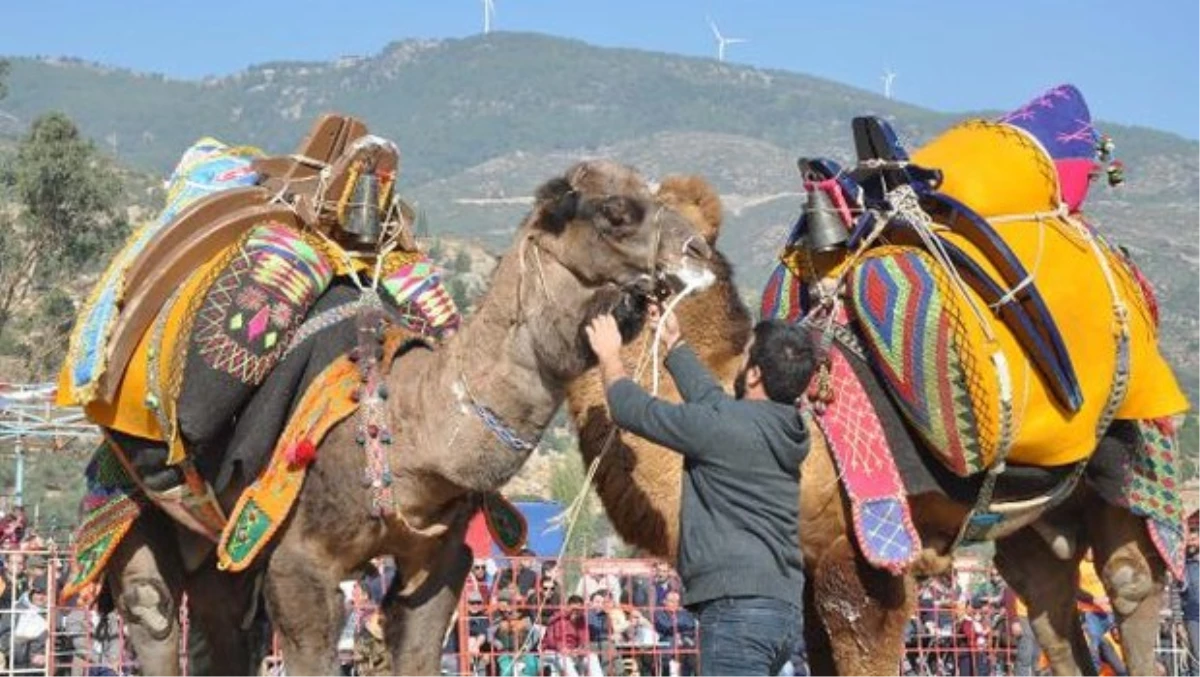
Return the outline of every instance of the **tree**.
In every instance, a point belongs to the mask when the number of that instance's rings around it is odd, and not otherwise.
[[[4,99],[7,94],[7,86],[5,81],[9,72],[10,63],[5,60],[0,60],[0,100]]]
[[[74,123],[62,113],[50,113],[35,120],[27,137],[20,142],[9,182],[14,188],[20,207],[14,223],[0,224],[0,334],[14,312],[35,286],[44,291],[76,275],[125,236],[127,225],[118,207],[121,184],[113,168],[100,157],[92,143],[81,135]]]

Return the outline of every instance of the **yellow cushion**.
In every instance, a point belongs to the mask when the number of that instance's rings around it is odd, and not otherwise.
[[[181,338],[189,323],[189,311],[194,313],[196,300],[204,294],[211,282],[214,269],[228,261],[226,255],[220,255],[203,265],[190,275],[174,303],[164,307],[161,313],[166,313],[165,326],[158,345],[154,345],[156,320],[143,335],[130,360],[112,404],[98,399],[85,406],[84,410],[89,421],[131,435],[154,440],[163,440],[164,436],[155,413],[147,404],[147,397],[150,393],[148,378],[152,352],[161,358],[154,360],[159,372],[159,383],[166,384],[179,376],[171,371],[171,359],[178,350],[186,347],[186,337]],[[65,376],[65,368],[60,380]]]
[[[1139,287],[1109,249],[1078,221],[1058,217],[997,219],[993,225],[1033,277],[1070,355],[1085,400],[1081,409],[1072,415],[1061,409],[1006,325],[971,292],[1009,363],[1013,387],[1015,434],[1008,458],[1010,462],[1039,465],[1060,465],[1088,458],[1096,446],[1096,428],[1113,388],[1117,357],[1117,315],[1103,266],[1109,268],[1119,301],[1128,311],[1130,342],[1130,372],[1127,393],[1115,411],[1118,419],[1145,419],[1176,414],[1187,410],[1187,400],[1157,347],[1156,331]],[[912,155],[915,163],[944,170],[943,191],[984,215],[995,217],[1056,211],[1058,204],[1058,186],[1053,164],[1032,138],[1017,128],[998,123],[972,121],[955,127]],[[979,250],[953,232],[944,232],[944,238],[962,249],[996,280],[1002,279]]]

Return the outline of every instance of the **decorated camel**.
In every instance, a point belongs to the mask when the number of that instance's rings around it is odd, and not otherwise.
[[[997,567],[1028,607],[1032,625],[1057,674],[1075,674],[1093,669],[1075,610],[1078,564],[1089,547],[1118,617],[1131,670],[1151,672],[1166,563],[1176,554],[1168,532],[1132,495],[1152,484],[1150,475],[1160,475],[1169,490],[1170,468],[1154,466],[1170,458],[1156,454],[1169,444],[1165,423],[1127,420],[1099,421],[1103,433],[1079,462],[1057,467],[1015,462],[989,484],[986,471],[963,476],[943,466],[938,448],[919,433],[887,394],[891,385],[878,369],[879,356],[863,348],[857,327],[826,338],[832,361],[851,371],[827,370],[812,394],[818,412],[809,414],[813,446],[802,472],[800,537],[810,581],[805,606],[810,657],[815,674],[888,674],[897,671],[903,651],[902,629],[915,610],[915,577],[940,574],[949,568],[954,547],[966,537],[995,540]],[[661,557],[674,559],[678,543],[681,458],[630,434],[616,434],[609,420],[599,379],[591,372],[572,384],[567,398],[586,461],[597,463],[595,487],[616,529],[625,540]],[[728,387],[732,386],[751,324],[723,256],[714,253],[717,284],[680,304],[677,310],[685,338]],[[887,496],[871,495],[847,476],[888,469],[871,450],[846,444],[848,428],[868,439],[873,429],[893,462]],[[717,197],[704,185],[695,182],[683,206],[714,247],[722,213]],[[780,306],[810,292],[806,280],[785,266],[764,297],[764,314],[800,320],[799,312],[779,312]],[[811,243],[820,236],[844,240],[850,233],[843,224],[819,236],[820,214],[809,209],[806,239],[791,238],[789,250],[812,261]],[[905,503],[894,519],[863,524],[873,508],[864,496],[895,510],[897,497]],[[624,349],[631,367],[643,359],[651,337],[648,329]],[[891,553],[869,536],[882,527],[894,527]],[[1152,472],[1130,477],[1120,467],[1152,466]],[[660,385],[664,397],[679,398],[668,378]],[[861,390],[852,392],[843,380],[851,372]],[[1002,529],[975,531],[980,523],[1005,525]],[[937,140],[924,149],[924,157],[936,157]],[[1137,274],[1131,267],[1119,273],[1129,283]],[[913,305],[898,306],[898,325]],[[1178,393],[1172,380],[1157,385]],[[1134,285],[1124,288],[1140,296],[1143,289]],[[982,508],[977,505],[984,490],[989,494]],[[892,156],[894,168],[909,164]],[[1179,408],[1176,399],[1161,408]],[[842,445],[840,458],[831,443]]]
[[[383,608],[393,667],[402,674],[437,674],[441,642],[471,560],[463,539],[468,518],[482,506],[498,539],[516,546],[522,525],[496,491],[521,468],[565,396],[566,385],[592,365],[581,331],[585,319],[616,309],[625,335],[635,334],[647,295],[710,282],[709,248],[679,211],[654,195],[635,170],[606,161],[583,161],[542,186],[471,320],[459,331],[448,321],[435,278],[404,242],[408,216],[391,192],[399,154],[352,119],[319,122],[301,152],[289,158],[242,157],[243,151],[211,143],[197,151],[214,164],[203,175],[225,179],[219,194],[195,201],[138,234],[120,255],[78,322],[62,386],[104,428],[106,440],[89,467],[85,517],[67,595],[95,580],[105,581],[145,673],[178,674],[181,630],[177,617],[186,592],[191,622],[207,644],[211,672],[234,675],[251,669],[255,603],[261,592],[289,674],[333,674],[344,609],[338,585],[376,556],[392,555],[399,569]],[[94,324],[110,342],[86,340]]]

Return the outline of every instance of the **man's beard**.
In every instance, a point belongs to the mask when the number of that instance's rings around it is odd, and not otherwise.
[[[1185,548],[1185,552],[1187,556],[1192,557],[1196,556],[1200,550],[1200,546],[1196,545],[1187,545]]]
[[[743,368],[738,373],[735,378],[734,389],[735,398],[739,400],[743,399],[745,395],[746,385],[746,374],[747,370]]]

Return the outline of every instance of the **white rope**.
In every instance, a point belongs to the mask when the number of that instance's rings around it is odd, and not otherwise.
[[[652,395],[657,396],[659,392],[660,378],[660,348],[662,332],[668,318],[672,316],[677,305],[685,298],[699,289],[703,283],[700,279],[695,279],[690,282],[674,297],[665,305],[658,321],[654,334],[654,341],[652,347],[652,362],[654,366],[652,374]]]
[[[912,229],[924,243],[929,253],[944,270],[953,285],[972,311],[989,341],[995,343],[996,337],[991,326],[983,311],[970,293],[968,286],[950,260],[949,255],[930,227],[932,220],[920,207],[916,194],[910,186],[902,185],[888,194],[888,199],[897,205],[897,211],[907,217]]]
[[[1040,268],[1045,250],[1046,217],[1042,215],[1033,215],[1036,217],[1038,232],[1038,245],[1033,267],[1028,269],[1025,278],[1011,288],[994,303],[989,305],[990,310],[998,311],[1000,307],[1012,302],[1018,293],[1034,283]]]
[[[576,525],[586,504],[588,493],[601,462],[612,446],[619,433],[619,428],[614,421],[599,452],[590,464],[576,496],[564,511],[550,520],[550,524],[566,524],[563,541],[557,556],[557,561],[561,562],[565,556]],[[651,356],[653,350],[648,350],[644,340],[641,354],[634,371],[634,380],[639,382],[647,363],[647,358]],[[545,596],[543,595],[535,613],[539,619],[545,607]],[[524,647],[516,652],[513,661],[514,665],[525,652]],[[545,632],[539,637],[536,648],[540,650]],[[651,339],[657,341],[659,337],[655,336]],[[660,328],[664,318],[660,318]]]

